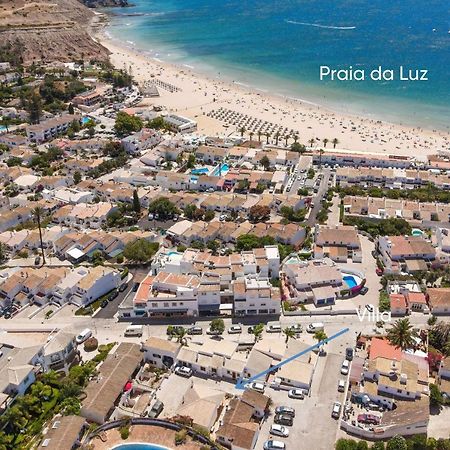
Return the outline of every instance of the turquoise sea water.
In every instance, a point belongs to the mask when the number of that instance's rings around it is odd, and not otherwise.
[[[307,100],[339,109],[393,121],[446,129],[450,128],[450,3],[446,0],[305,0],[193,0],[189,2],[178,0],[132,0],[135,7],[109,10],[113,16],[109,31],[112,36],[137,47],[162,60],[186,65],[196,70],[280,94]],[[319,69],[321,65],[337,69],[364,69],[368,78],[369,72],[379,66],[394,70],[395,81],[319,81]],[[400,65],[406,69],[427,69],[429,81],[398,81]]]

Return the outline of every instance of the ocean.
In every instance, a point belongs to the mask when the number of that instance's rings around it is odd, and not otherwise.
[[[140,49],[161,60],[188,66],[196,71],[271,92],[320,104],[339,111],[361,114],[373,118],[436,129],[450,130],[450,2],[446,0],[227,0],[220,1],[200,0],[183,1],[170,0],[132,0],[134,6],[127,8],[114,8],[106,10],[111,14],[111,23],[108,30],[111,36]],[[320,80],[320,66],[336,70],[344,69],[349,74],[356,71],[364,72],[365,80],[342,81],[325,76]],[[401,65],[404,72],[421,70],[420,74],[429,80],[399,80],[399,73]],[[381,66],[385,73],[384,80],[371,80],[370,73]]]

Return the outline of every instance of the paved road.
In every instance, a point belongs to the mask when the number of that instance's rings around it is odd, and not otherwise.
[[[317,213],[318,214],[322,207],[322,201],[325,195],[328,190],[328,183],[330,176],[330,169],[323,169],[322,174],[323,172],[323,177],[319,189],[317,193],[313,199],[314,205],[310,212],[309,216],[306,222],[307,226],[315,226],[316,222]]]

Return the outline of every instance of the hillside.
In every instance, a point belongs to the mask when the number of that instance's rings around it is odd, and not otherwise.
[[[87,29],[94,17],[94,13],[89,9],[76,0],[37,0],[33,1],[21,0],[1,0],[0,5],[0,43],[19,43],[23,49],[22,59],[25,64],[29,64],[34,61],[68,61],[81,58],[82,56],[86,59],[107,59],[108,51],[89,36]]]

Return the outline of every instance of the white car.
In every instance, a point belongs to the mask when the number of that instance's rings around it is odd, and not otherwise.
[[[280,333],[282,330],[282,328],[280,324],[270,324],[266,327],[266,331],[269,333]]]
[[[337,401],[333,403],[332,412],[331,416],[334,418],[339,418],[341,409],[341,403]]]
[[[289,435],[289,429],[281,425],[277,424],[272,424],[270,431],[271,434],[283,437],[288,437]]]
[[[286,446],[284,442],[273,440],[269,440],[264,443],[263,448],[265,450],[285,450],[286,448]]]
[[[300,399],[304,399],[304,393],[302,389],[292,389],[288,391],[288,396],[289,398]]]
[[[340,372],[342,373],[340,374],[346,375],[350,372],[349,371],[350,364],[348,360],[344,360],[342,364]]]
[[[338,392],[345,392],[346,381],[342,379],[341,378],[338,382]]]
[[[217,336],[223,334],[220,331],[211,329],[209,326],[206,331],[206,334],[209,335]]]
[[[174,373],[178,375],[183,377],[188,378],[192,376],[192,369],[183,366],[179,366],[175,368]]]
[[[257,382],[250,382],[245,385],[245,388],[253,390],[257,392],[264,393],[264,391],[265,387],[263,383]]]
[[[233,325],[227,330],[228,334],[238,334],[242,333],[242,327],[239,325]]]

